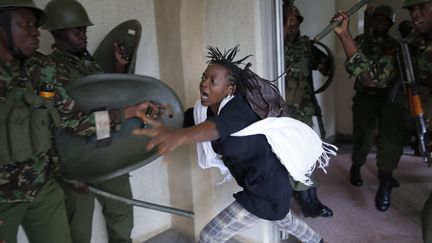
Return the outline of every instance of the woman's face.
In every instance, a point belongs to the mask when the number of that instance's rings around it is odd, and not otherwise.
[[[229,80],[230,76],[227,68],[217,64],[210,64],[206,69],[203,74],[201,80],[199,88],[200,88],[200,94],[201,104],[210,108],[214,114],[216,114],[222,101],[226,96],[234,94],[234,84]]]

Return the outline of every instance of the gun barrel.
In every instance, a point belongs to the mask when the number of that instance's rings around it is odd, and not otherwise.
[[[409,84],[415,83],[414,82],[415,78],[414,77],[414,72],[412,64],[412,62],[409,50],[407,43],[403,42],[401,42],[400,47],[401,45],[401,50],[403,61],[403,70],[404,70],[406,75],[403,77],[407,80],[404,81]]]
[[[315,41],[319,41],[323,38],[337,26],[342,22],[340,21],[335,21],[333,22],[332,22],[327,26],[318,34],[313,38]],[[350,16],[356,12],[362,7],[367,4],[370,0],[363,0],[354,5],[348,10],[346,12],[347,15]]]

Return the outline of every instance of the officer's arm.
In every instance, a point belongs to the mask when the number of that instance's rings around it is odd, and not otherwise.
[[[349,18],[344,12],[340,12],[332,19],[335,20],[342,20],[341,24],[334,29],[334,30],[338,36],[342,43],[345,53],[348,58],[352,57],[357,51],[358,53],[358,48],[349,30]]]

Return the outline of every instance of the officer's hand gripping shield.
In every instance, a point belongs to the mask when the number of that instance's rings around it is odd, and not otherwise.
[[[102,143],[96,139],[96,135],[84,137],[70,134],[58,128],[54,135],[56,147],[58,153],[67,178],[87,182],[96,182],[105,180],[128,173],[151,162],[159,156],[155,150],[147,151],[146,145],[150,138],[146,136],[137,136],[132,134],[133,129],[143,126],[142,121],[137,118],[126,120],[119,131],[111,131],[110,143]],[[87,112],[104,109],[122,108],[145,101],[153,101],[157,103],[167,105],[168,109],[161,117],[162,122],[166,127],[180,128],[183,124],[183,108],[177,96],[169,87],[159,80],[146,76],[123,74],[98,74],[84,77],[73,82],[66,86],[67,91],[76,102],[80,109]]]

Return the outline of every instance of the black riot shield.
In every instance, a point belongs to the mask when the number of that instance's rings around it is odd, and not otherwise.
[[[142,121],[137,118],[133,118],[126,121],[119,131],[111,132],[108,144],[106,140],[102,143],[96,139],[96,135],[85,137],[69,134],[61,129],[57,129],[54,136],[56,148],[60,157],[61,163],[65,170],[67,178],[87,182],[96,182],[106,180],[129,172],[149,163],[158,157],[156,150],[147,151],[145,147],[150,137],[144,136],[136,136],[131,133],[135,128],[143,126]],[[76,101],[81,110],[88,112],[102,109],[123,108],[144,101],[151,100],[160,104],[167,104],[167,110],[160,118],[165,126],[179,128],[183,126],[183,107],[177,96],[169,87],[159,80],[147,76],[123,74],[98,74],[84,77],[75,81],[65,88]]]
[[[105,73],[115,73],[114,43],[115,42],[124,48],[126,54],[129,58],[130,62],[127,67],[126,73],[135,73],[136,58],[138,46],[140,42],[141,34],[141,24],[136,20],[129,20],[120,24],[108,33],[99,45],[96,50],[93,56],[98,64],[101,66]]]

